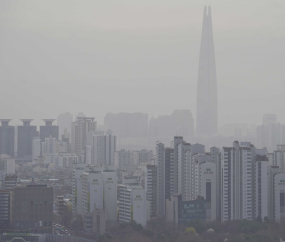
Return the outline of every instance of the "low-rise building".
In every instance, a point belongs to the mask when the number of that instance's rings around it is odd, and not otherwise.
[[[206,220],[206,215],[207,207],[206,209],[207,202],[204,198],[200,197],[195,200],[186,201],[182,201],[182,196],[179,194],[172,194],[170,200],[166,200],[166,221],[171,222],[172,222],[176,225],[182,223],[193,220]]]
[[[14,230],[29,230],[29,232],[34,231],[39,231],[47,233],[51,233],[52,229],[53,215],[53,187],[49,187],[46,185],[34,184],[30,184],[22,187],[14,187],[12,194],[12,203],[11,224]]]
[[[11,189],[17,185],[18,181],[18,176],[16,175],[7,175],[6,174],[5,179],[4,185],[5,189]]]

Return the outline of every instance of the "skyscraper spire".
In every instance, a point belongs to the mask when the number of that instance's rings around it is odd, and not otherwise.
[[[217,133],[218,125],[218,118],[217,95],[217,86],[216,69],[214,48],[213,31],[212,27],[211,8],[209,5],[208,9],[205,5],[204,11],[201,41],[199,63],[198,77],[197,94],[196,124],[196,132],[199,134],[207,134],[209,135]]]

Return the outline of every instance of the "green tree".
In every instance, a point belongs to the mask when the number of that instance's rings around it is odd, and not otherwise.
[[[189,228],[185,228],[187,229],[183,232],[186,233],[196,234],[196,232],[195,228],[191,227],[187,227]]]
[[[255,220],[256,222],[261,223],[262,221],[262,219],[260,215],[258,215]]]
[[[271,222],[270,221],[268,217],[266,215],[264,218],[264,222],[267,223]]]

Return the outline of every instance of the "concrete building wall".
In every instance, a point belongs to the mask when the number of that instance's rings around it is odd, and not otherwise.
[[[143,189],[133,189],[131,194],[132,198],[132,203],[133,217],[132,219],[138,223],[145,227],[147,222],[150,218],[149,209],[150,203],[146,198],[146,191]]]
[[[165,174],[165,157],[164,144],[160,143],[158,143],[156,147],[156,151],[157,167],[157,194],[158,192],[157,207],[158,217],[163,217],[165,214],[165,183],[166,179]]]
[[[199,192],[202,197],[206,200],[206,221],[215,221],[216,219],[216,210],[217,194],[216,181],[217,177],[216,168],[216,164],[215,164],[211,162],[205,162],[200,165],[200,169],[199,173],[201,174],[200,177],[200,189],[199,187],[200,192]]]
[[[80,178],[83,173],[85,170],[85,165],[83,164],[74,164],[73,168],[72,193],[72,212],[74,216],[78,214],[82,214],[82,185],[80,181]]]
[[[263,219],[268,216],[268,195],[269,197],[268,188],[268,170],[267,161],[265,160],[263,161],[257,161],[256,163],[255,170],[256,168],[255,175],[256,173],[255,180],[255,190],[254,188],[255,194],[255,217],[261,216],[259,217]]]
[[[107,216],[107,220],[116,221],[117,219],[117,174],[115,168],[113,171],[109,171],[103,172],[104,190],[104,209],[106,210]]]
[[[274,206],[275,212],[274,210],[275,217],[275,221],[278,222],[285,218],[285,174],[283,173],[279,173],[281,174],[276,174],[274,178]]]

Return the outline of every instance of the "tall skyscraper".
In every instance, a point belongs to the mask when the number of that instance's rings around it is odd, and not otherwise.
[[[199,65],[198,76],[197,93],[197,97],[196,132],[199,134],[217,134],[218,120],[217,93],[216,69],[214,47],[213,34],[211,12],[211,8],[209,5],[208,9],[205,5],[204,12],[201,43],[200,50]]]
[[[30,123],[33,120],[31,119],[22,119],[21,121],[23,122],[23,126],[18,126],[17,128],[18,130],[17,135],[18,139],[17,140],[18,144],[17,149],[18,150],[17,155],[19,157],[23,157],[27,156],[32,157],[32,148],[33,138],[38,136],[37,127],[38,126],[31,126]]]
[[[0,131],[0,154],[6,154],[10,156],[10,157],[14,157],[14,126],[9,126],[9,121],[10,123],[11,119],[1,119],[0,122],[1,122]]]

